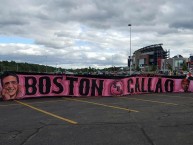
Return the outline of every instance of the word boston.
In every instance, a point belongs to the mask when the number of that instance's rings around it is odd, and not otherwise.
[[[103,94],[104,80],[100,79],[90,78],[79,77],[62,75],[41,75],[31,76],[27,75],[29,76],[20,76],[21,80],[23,80],[24,86],[25,97],[38,96],[102,96]]]

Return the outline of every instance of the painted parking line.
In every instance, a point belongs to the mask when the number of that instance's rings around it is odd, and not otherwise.
[[[86,103],[100,106],[109,107],[110,108],[122,110],[132,112],[139,112],[139,111],[131,109],[121,107],[117,106],[108,105],[94,102],[88,101],[77,99],[63,98],[66,100],[72,101],[76,101]]]
[[[160,96],[173,98],[178,98],[182,99],[186,98],[189,99],[193,99],[192,97],[181,96],[177,95],[173,96],[167,95],[160,95]]]
[[[37,101],[30,103],[27,104],[38,104],[51,103],[59,102],[63,102],[66,100],[61,99],[63,100],[56,100],[42,101]],[[21,104],[16,103],[18,104],[12,103],[10,104],[6,104],[0,105],[0,107],[4,107],[13,106],[17,106]]]
[[[37,101],[30,103],[27,104],[38,104],[51,103],[60,102],[64,102],[66,100],[61,99],[63,100],[55,100],[41,101]]]
[[[4,107],[13,106],[18,106],[20,104],[2,104],[4,105],[0,105],[0,107]]]
[[[147,102],[158,103],[168,105],[177,105],[179,104],[173,103],[171,103],[159,101],[145,99],[134,98],[120,97],[121,98],[133,100],[143,101]]]
[[[72,124],[78,124],[78,123],[72,120],[59,116],[49,112],[43,110],[30,105],[26,103],[24,103],[20,101],[15,100],[15,102],[16,102],[23,105],[35,110],[45,114],[56,118],[64,121]]]

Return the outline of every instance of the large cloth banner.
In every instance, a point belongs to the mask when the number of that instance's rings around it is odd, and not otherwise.
[[[168,92],[166,93],[187,92],[193,92],[193,79],[191,78],[171,76],[166,76],[144,75],[140,75],[124,77],[102,76],[85,76],[58,74],[50,74],[18,73],[16,74],[12,72],[7,72],[1,75],[1,83],[0,88],[1,96],[3,100],[9,100],[16,99],[31,98],[61,96],[78,96],[76,97],[83,96],[120,96],[132,94],[151,93],[161,93]]]

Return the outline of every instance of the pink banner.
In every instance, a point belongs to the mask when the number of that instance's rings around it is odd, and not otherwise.
[[[78,96],[76,97],[83,96],[119,96],[131,94],[152,93],[162,93],[166,92],[170,93],[177,92],[193,92],[193,80],[184,77],[150,76],[133,76],[129,77],[91,76],[80,76],[60,74],[56,75],[52,74],[31,74],[27,73],[23,74],[5,73],[1,77],[1,82],[0,89],[3,100],[19,99],[28,98],[54,96]]]

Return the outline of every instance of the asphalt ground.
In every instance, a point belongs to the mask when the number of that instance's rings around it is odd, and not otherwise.
[[[193,145],[193,93],[161,93],[159,94],[149,94],[133,95],[121,97],[83,97],[79,98],[69,97],[61,97],[39,98],[29,99],[14,101],[0,101],[0,145]]]

